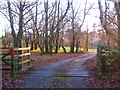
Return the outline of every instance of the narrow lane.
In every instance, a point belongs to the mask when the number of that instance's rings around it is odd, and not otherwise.
[[[82,65],[84,61],[96,55],[97,54],[93,54],[89,53],[90,54],[86,54],[81,56],[68,59],[58,62],[55,63],[41,69],[27,72],[27,73],[29,76],[28,80],[24,83],[24,85],[18,87],[25,88],[81,88],[88,87],[88,86],[84,79],[85,78],[89,77],[88,73],[87,73]],[[64,66],[68,66],[68,68],[64,68]],[[66,64],[70,63],[69,64],[69,65]]]

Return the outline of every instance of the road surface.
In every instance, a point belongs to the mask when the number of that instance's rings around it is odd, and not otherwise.
[[[89,85],[90,84],[86,81],[89,79],[89,75],[87,71],[85,69],[82,64],[88,59],[96,55],[97,54],[90,53],[89,54],[85,54],[81,56],[68,59],[60,61],[61,62],[57,62],[41,69],[27,72],[27,73],[29,76],[28,78],[23,85],[20,85],[19,88],[90,88]]]

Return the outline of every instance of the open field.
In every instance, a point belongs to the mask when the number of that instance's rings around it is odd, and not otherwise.
[[[64,52],[61,46],[58,51],[59,53]],[[97,51],[97,49],[88,49],[88,52],[95,51]],[[70,47],[65,47],[66,51],[69,52],[70,52]],[[86,52],[83,48],[79,48],[78,52],[82,51],[85,52]],[[33,51],[37,51],[35,52],[40,51],[39,47],[37,50],[31,50]],[[75,47],[74,52],[76,49]],[[53,51],[54,53],[54,50]]]

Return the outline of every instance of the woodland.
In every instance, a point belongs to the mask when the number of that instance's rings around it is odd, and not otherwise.
[[[8,22],[1,31],[5,33],[0,37],[1,42],[0,49],[1,55],[5,54],[1,58],[3,65],[6,61],[4,59],[7,55],[11,55],[11,61],[7,61],[11,66],[12,69],[10,71],[2,70],[2,74],[3,78],[2,82],[3,84],[2,88],[7,88],[11,87],[14,88],[14,83],[18,89],[19,84],[23,83],[27,78],[28,76],[24,75],[23,72],[27,72],[27,70],[23,69],[19,71],[23,66],[18,64],[17,71],[12,67],[16,67],[15,64],[19,62],[19,64],[28,62],[32,63],[32,69],[36,70],[60,61],[86,54],[96,54],[95,56],[88,59],[83,64],[83,65],[89,73],[90,77],[88,81],[91,85],[92,88],[119,88],[120,84],[120,0],[98,0],[97,3],[91,3],[87,0],[80,2],[72,0],[35,0],[37,1],[21,0],[18,1],[14,0],[8,0],[4,1],[1,1],[0,6],[0,16],[8,21]],[[92,26],[93,30],[88,26],[89,20],[86,24],[87,16],[90,15],[92,10],[98,10],[99,14],[98,17],[99,23],[94,22]],[[21,55],[17,60],[17,61],[13,58],[14,54]],[[72,64],[69,62],[62,67],[69,68]],[[24,61],[22,56],[26,56],[27,55],[29,60]],[[6,55],[6,51],[10,49],[10,53]],[[23,54],[26,49],[27,54]],[[18,73],[23,73],[22,74],[16,74]],[[97,7],[94,5],[97,4]],[[95,14],[96,12],[92,13]],[[10,56],[7,57],[10,58]],[[12,77],[11,73],[12,71]]]

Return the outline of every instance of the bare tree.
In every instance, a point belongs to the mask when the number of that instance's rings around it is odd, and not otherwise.
[[[105,1],[105,11],[103,11],[102,4],[101,5],[101,0],[98,0],[98,2],[100,13],[100,20],[103,27],[107,34],[107,35],[112,36],[110,37],[114,39],[112,40],[115,40],[118,44],[118,48],[120,48],[120,3],[119,5],[120,1],[118,2],[113,2],[115,3],[115,7],[116,11],[115,10],[116,14],[115,15],[111,17],[112,16],[108,15],[108,10],[109,8],[107,4],[106,0]],[[112,25],[111,24],[112,22],[114,26],[117,26],[117,36],[111,28]],[[117,63],[119,67],[120,65],[120,56],[118,53],[118,62]],[[114,20],[117,19],[117,20],[115,23]],[[114,17],[117,15],[117,18]]]
[[[45,0],[44,1],[44,5],[45,13],[45,42],[44,40],[45,44],[45,52],[48,53],[49,52],[48,49],[48,8],[49,10],[48,5],[48,0],[45,1]]]
[[[17,2],[11,2],[8,0],[7,1],[7,6],[5,6],[9,8],[4,8],[8,10],[8,16],[7,13],[5,13],[1,11],[0,12],[5,15],[5,17],[9,20],[11,29],[12,30],[12,34],[14,42],[14,47],[22,47],[22,42],[21,44],[22,40],[22,36],[24,31],[24,28],[23,28],[25,24],[26,24],[31,20],[27,20],[27,18],[25,23],[25,18],[28,13],[30,10],[26,10],[31,6],[35,4],[31,4],[27,2],[21,2],[23,1]],[[15,26],[16,23],[18,26],[18,30]],[[29,8],[31,9],[34,7]]]
[[[60,27],[60,23],[58,23],[56,33],[56,46],[55,53],[58,53],[58,49],[59,45],[58,47],[59,35]],[[57,19],[59,22],[60,15],[59,17],[60,11],[59,13],[60,9],[60,0],[58,2],[57,9],[58,13],[57,11]]]
[[[71,23],[72,27],[72,39],[70,47],[70,52],[74,53],[75,40],[75,28],[74,26],[75,14],[74,10],[75,11],[73,8],[73,1],[72,4],[72,19],[71,17],[72,21]]]
[[[72,5],[72,9],[71,7],[72,13],[71,17],[72,15],[71,21],[72,19],[71,23],[72,29],[71,28],[72,32],[72,37],[70,46],[71,48],[70,47],[70,52],[74,53],[75,42],[76,44],[76,49],[77,47],[76,53],[78,50],[79,44],[80,42],[78,38],[78,35],[77,35],[82,26],[83,26],[85,19],[89,12],[92,8],[94,4],[90,5],[90,6],[87,10],[87,0],[85,2],[85,6],[83,12],[84,10],[83,14],[84,14],[82,19],[81,24],[80,23],[78,28],[75,27],[75,22],[77,14],[81,14],[78,12],[79,8],[78,9],[76,12],[74,7],[73,9],[73,3]]]
[[[56,30],[56,35],[55,33],[56,37],[55,40],[56,38],[55,44],[56,48],[55,49],[55,53],[58,53],[59,43],[59,38],[60,24],[63,20],[67,14],[68,11],[71,3],[70,4],[69,0],[68,1],[68,3],[67,8],[66,8],[64,13],[60,16],[59,13],[60,5],[60,1],[58,1],[58,4],[56,0],[55,5],[56,6],[52,5],[54,6],[51,6],[56,8],[54,10],[55,10],[53,14],[49,13],[48,12],[46,8],[45,11],[46,12],[45,15],[45,39],[44,43],[45,41],[45,46],[46,50],[44,51],[49,52],[49,44],[50,44],[50,51],[51,53],[52,44],[54,39],[52,38],[51,39],[51,35],[52,37],[55,30]],[[57,11],[57,20],[56,17],[56,9]],[[50,20],[50,16],[52,16],[52,20]],[[50,35],[49,34],[48,36],[48,31],[50,31]],[[48,24],[52,23],[54,25],[50,25]],[[50,42],[51,43],[47,43],[49,42],[48,40],[50,39]],[[47,29],[48,25],[50,26],[48,30],[48,27]],[[48,5],[46,1],[45,3]],[[53,9],[51,10],[53,11]],[[50,38],[48,37],[50,36]]]

